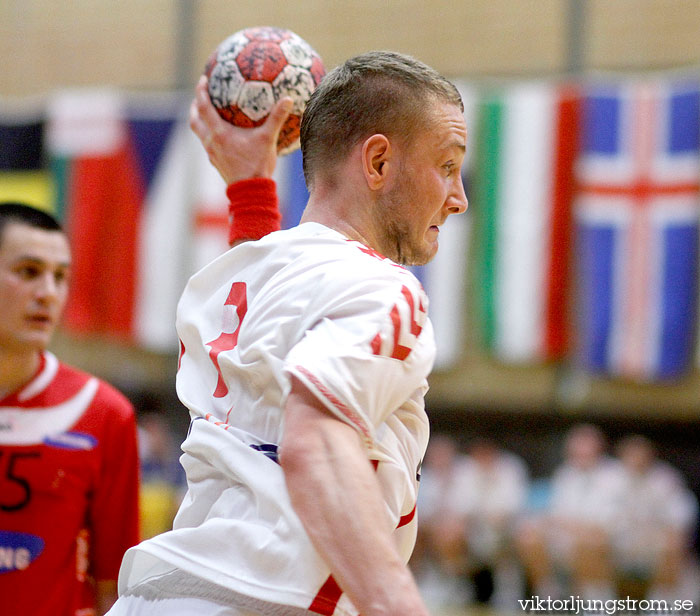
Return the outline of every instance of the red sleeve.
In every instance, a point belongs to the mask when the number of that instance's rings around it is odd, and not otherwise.
[[[139,463],[138,459],[136,421],[133,407],[125,397],[107,384],[101,383],[94,402],[102,407],[100,415],[103,423],[103,435],[101,441],[101,463],[91,500],[88,521],[92,544],[91,556],[92,570],[96,580],[116,580],[124,552],[139,541]]]
[[[227,196],[229,200],[229,246],[240,240],[257,240],[272,232],[280,229],[281,217],[278,206],[275,180],[267,178],[251,178],[232,183],[227,189]]]

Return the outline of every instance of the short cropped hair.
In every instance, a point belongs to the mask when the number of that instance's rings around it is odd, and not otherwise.
[[[0,202],[0,244],[2,243],[4,231],[6,226],[13,222],[48,231],[54,231],[63,232],[61,225],[55,217],[46,212],[21,202],[8,201],[4,202]]]
[[[314,91],[302,117],[300,136],[305,180],[310,189],[319,170],[331,170],[336,164],[345,160],[352,148],[360,141],[374,134],[383,134],[390,138],[399,138],[409,142],[417,131],[427,126],[430,119],[426,113],[432,103],[439,101],[455,105],[463,111],[461,96],[454,85],[432,68],[410,56],[388,51],[372,51],[351,58],[328,73]]]

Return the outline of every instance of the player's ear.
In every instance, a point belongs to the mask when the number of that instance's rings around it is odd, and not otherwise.
[[[361,154],[362,168],[365,179],[370,190],[380,190],[386,185],[388,177],[389,168],[392,157],[392,150],[390,141],[384,134],[374,134],[363,142]]]

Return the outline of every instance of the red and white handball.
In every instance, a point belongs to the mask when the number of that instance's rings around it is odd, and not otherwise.
[[[208,79],[208,88],[211,101],[224,119],[237,126],[246,127],[259,126],[264,122],[275,103],[286,95],[294,100],[293,108],[281,131],[278,142],[278,153],[286,154],[298,148],[301,116],[312,92],[326,73],[321,58],[308,43],[292,31],[274,27],[253,27],[236,32],[223,41],[209,59],[204,71]]]

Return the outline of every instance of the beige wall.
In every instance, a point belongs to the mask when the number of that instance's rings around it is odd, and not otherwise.
[[[555,73],[566,71],[570,0],[303,0],[288,2],[277,0],[50,0],[3,0],[0,4],[0,95],[21,95],[47,92],[58,86],[109,84],[132,89],[169,89],[176,86],[182,69],[192,83],[212,49],[227,35],[245,26],[269,24],[292,28],[314,45],[330,67],[355,53],[374,48],[390,48],[413,54],[451,76],[475,76]],[[583,44],[584,63],[588,68],[639,69],[700,64],[700,0],[580,0],[586,15]],[[177,69],[178,31],[182,10],[192,16],[190,53]]]

